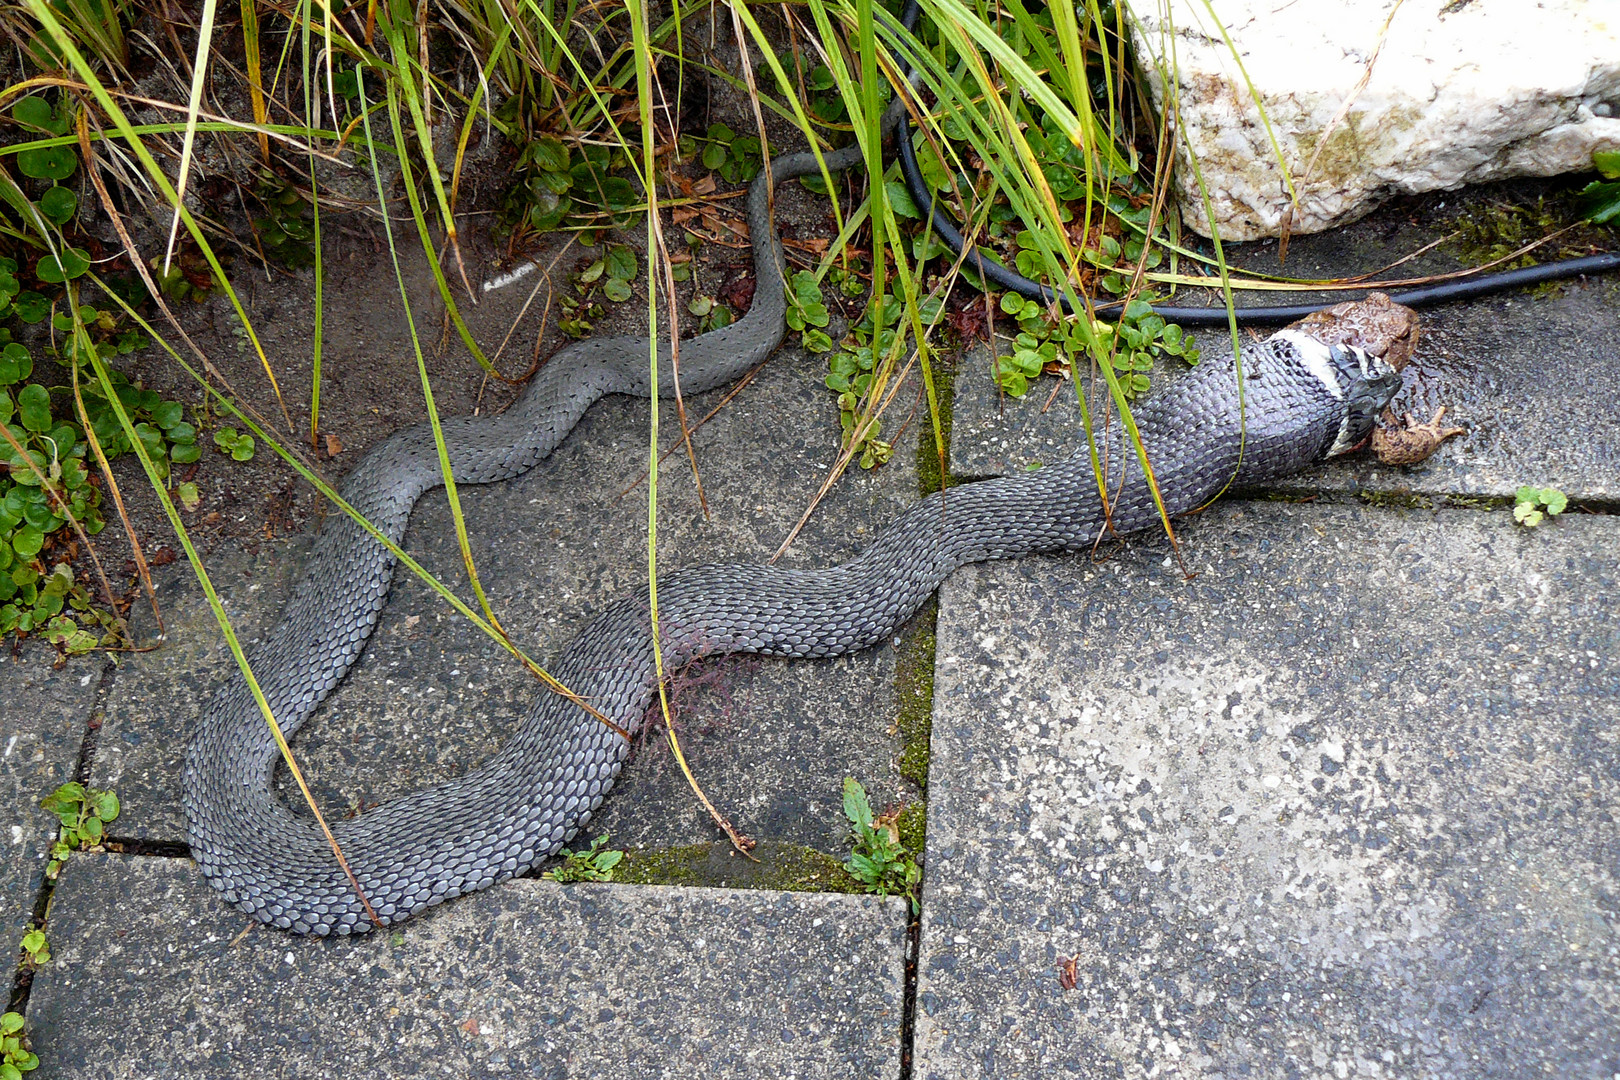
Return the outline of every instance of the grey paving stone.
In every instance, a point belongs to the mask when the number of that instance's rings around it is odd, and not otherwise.
[[[693,674],[681,687],[684,747],[709,796],[754,837],[841,851],[847,830],[840,808],[843,776],[859,777],[881,804],[904,794],[895,766],[894,647],[889,645],[826,664],[724,661]],[[542,690],[496,646],[413,577],[396,579],[393,600],[360,663],[297,745],[311,784],[328,809],[367,806],[462,771],[491,754]],[[481,579],[514,640],[543,664],[556,654],[597,610],[645,579],[645,488],[634,487],[646,461],[646,403],[613,397],[596,405],[554,458],[510,484],[460,489]],[[670,455],[660,475],[660,572],[702,562],[768,559],[808,504],[835,457],[837,413],[813,374],[820,361],[787,350],[694,438],[712,517],[704,522],[685,455]],[[231,662],[188,568],[179,563],[164,570],[172,641],[166,650],[136,658],[119,670],[95,771],[98,784],[118,789],[127,807],[120,834],[173,841],[184,837],[176,784],[187,731]],[[663,846],[710,841],[718,834],[687,788],[661,737],[647,740],[590,829],[611,832],[616,844]],[[878,528],[917,497],[910,456],[898,453],[886,469],[849,475],[835,487],[782,563],[789,565],[827,564],[855,554]],[[307,541],[262,548],[256,556],[216,556],[220,585],[243,615],[245,641],[264,629],[280,609]],[[471,598],[443,496],[428,495],[413,518],[406,546],[463,597]],[[690,416],[701,418],[718,399],[711,394],[689,403]],[[664,431],[674,431],[674,409],[664,407]]]
[[[74,777],[84,736],[94,707],[104,661],[98,657],[73,658],[59,671],[50,666],[54,648],[30,641],[16,656],[0,660],[0,803],[5,809],[5,829],[0,877],[0,937],[10,949],[32,919],[50,845],[56,839],[58,822],[37,806],[41,798]]]
[[[1431,461],[1414,468],[1383,467],[1366,454],[1313,470],[1277,485],[1283,491],[1406,491],[1426,495],[1507,496],[1524,483],[1556,486],[1574,496],[1606,500],[1620,499],[1620,412],[1611,406],[1620,394],[1620,278],[1610,277],[1566,284],[1551,296],[1510,295],[1425,311],[1417,358],[1393,407],[1427,421],[1441,404],[1466,435],[1450,440]],[[1021,401],[999,396],[991,375],[990,353],[982,347],[964,360],[956,381],[950,466],[957,475],[977,477],[1017,471],[1032,462],[1064,460],[1083,449],[1083,431],[1072,385],[1051,396],[1057,380],[1042,378]],[[1382,225],[1370,218],[1350,229],[1357,237],[1300,237],[1290,255],[1289,272],[1307,276],[1344,273],[1389,261],[1392,249],[1370,244]],[[1197,331],[1198,346],[1213,355],[1231,350],[1226,332]],[[1424,235],[1401,240],[1399,250],[1422,246]],[[1274,303],[1311,302],[1306,296],[1282,294]],[[1427,270],[1451,270],[1456,265],[1436,257]]]
[[[118,793],[122,811],[113,831],[119,838],[176,842],[184,840],[184,824],[175,792],[186,739],[202,707],[225,672],[235,665],[188,562],[183,559],[152,572],[154,591],[163,614],[166,636],[160,648],[125,655],[110,680],[105,716],[92,763],[91,783]],[[280,603],[290,591],[299,557],[309,549],[308,537],[252,552],[219,553],[204,559],[211,580],[241,641],[250,642],[267,630]],[[154,643],[158,631],[145,599],[131,606],[130,621],[137,642]]]
[[[352,940],[298,939],[225,917],[188,860],[108,856],[74,860],[54,896],[50,934],[57,958],[35,977],[28,1024],[41,1064],[37,1077],[379,1077],[841,1078],[898,1076],[906,938],[904,902],[842,896],[517,881],[443,907],[391,934]]]
[[[1163,539],[1133,540],[1103,560],[1042,558],[964,570],[947,583],[941,601],[915,1055],[918,1080],[1069,1076],[1611,1078],[1620,1067],[1620,627],[1613,610],[1620,579],[1620,520],[1574,516],[1543,532],[1514,527],[1506,511],[1387,512],[1359,507],[1230,502],[1183,526],[1191,583],[1173,566]]]

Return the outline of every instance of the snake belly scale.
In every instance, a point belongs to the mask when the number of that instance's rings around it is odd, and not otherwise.
[[[735,652],[794,658],[828,657],[858,650],[891,636],[953,570],[965,563],[1089,547],[1106,527],[1120,533],[1151,526],[1159,515],[1132,452],[1115,437],[1106,447],[1116,465],[1106,511],[1086,456],[1027,474],[956,487],[913,504],[861,556],[819,571],[744,565],[698,566],[660,578],[660,628],[666,668],[672,671],[701,655]],[[333,825],[351,868],[383,925],[395,923],[436,904],[522,873],[553,854],[584,827],[618,774],[629,748],[623,736],[560,695],[543,691],[525,722],[493,758],[465,774]],[[1285,475],[1362,440],[1397,387],[1400,375],[1374,353],[1296,333],[1245,346],[1240,362],[1214,359],[1142,399],[1134,409],[1166,508],[1174,515],[1202,505],[1230,483],[1250,484]],[[187,753],[182,789],[192,855],[210,883],[235,905],[262,921],[301,933],[365,933],[373,924],[314,822],[294,816],[270,791],[278,749],[243,678],[236,674],[217,691],[202,716]],[[347,516],[339,516],[317,542],[281,621],[249,659],[284,734],[290,739],[357,660],[386,602],[396,560]],[[490,483],[520,475],[552,452],[594,401],[606,393],[648,394],[649,342],[644,338],[598,338],[568,346],[543,367],[515,406],[499,416],[446,419],[442,427],[457,483]],[[784,335],[783,255],[770,221],[771,184],[820,170],[812,154],[778,157],[750,188],[747,213],[758,277],[752,307],[737,323],[682,343],[681,382],[688,394],[723,385],[770,355]],[[634,732],[657,681],[644,588],[604,610],[565,650],[550,672],[618,726]],[[397,544],[417,498],[442,482],[434,440],[425,423],[396,433],[370,452],[340,486],[344,497]],[[825,155],[828,169],[845,169],[860,160],[855,149]],[[659,387],[672,388],[669,357],[663,353]]]

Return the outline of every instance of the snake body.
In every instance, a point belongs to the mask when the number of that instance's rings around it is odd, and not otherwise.
[[[1159,514],[1133,452],[1118,439],[1105,441],[1114,474],[1106,513],[1090,459],[1084,456],[1028,474],[957,487],[914,504],[855,560],[818,571],[742,565],[700,566],[663,577],[659,587],[660,627],[666,670],[707,654],[746,652],[779,657],[829,657],[885,640],[959,565],[1090,546],[1106,527],[1121,533],[1153,525]],[[546,692],[516,734],[483,766],[333,826],[356,878],[382,924],[393,924],[435,904],[522,873],[553,854],[588,823],[629,753],[625,737],[560,695]],[[1243,348],[1241,403],[1236,362],[1212,360],[1140,401],[1135,411],[1165,506],[1172,515],[1199,506],[1232,482],[1252,484],[1295,471],[1361,440],[1400,382],[1393,368],[1358,348],[1326,344],[1296,330]],[[216,691],[190,744],[182,782],[192,855],[210,882],[231,902],[264,922],[302,933],[363,933],[374,925],[315,823],[295,816],[270,793],[278,749],[241,675]],[[395,559],[346,515],[321,536],[281,621],[252,656],[251,667],[289,740],[356,661],[387,600]],[[442,426],[457,483],[486,483],[517,476],[551,453],[596,399],[607,393],[647,394],[649,345],[645,338],[602,338],[571,345],[542,368],[516,406],[499,416],[446,420]],[[719,386],[773,352],[784,334],[783,256],[770,221],[771,184],[819,170],[811,154],[779,157],[750,188],[748,214],[758,279],[751,309],[740,321],[682,344],[681,380],[688,393]],[[633,733],[657,684],[645,589],[603,611],[567,648],[550,671],[615,724]],[[417,498],[442,482],[432,432],[425,423],[397,433],[372,450],[342,483],[341,495],[397,543]],[[825,156],[830,170],[860,160],[854,149]],[[660,391],[672,388],[669,357],[663,354]]]

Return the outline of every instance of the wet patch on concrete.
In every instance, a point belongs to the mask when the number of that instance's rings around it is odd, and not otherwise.
[[[1106,559],[1034,559],[963,570],[942,593],[915,1067],[918,1078],[1028,1075],[1143,1076],[1174,1070],[1203,1075],[1610,1076],[1620,1065],[1620,939],[1616,938],[1620,724],[1620,646],[1610,600],[1620,582],[1620,528],[1611,517],[1567,518],[1549,533],[1514,527],[1509,515],[1229,503],[1184,526],[1191,583],[1181,577],[1162,538],[1132,540]]]

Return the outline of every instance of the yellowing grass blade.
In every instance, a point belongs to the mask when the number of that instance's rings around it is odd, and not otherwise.
[[[165,275],[169,274],[183,208],[183,200],[189,175],[203,88],[205,84],[217,4],[217,0],[205,0],[199,32],[197,54],[193,63],[192,80],[187,107],[188,113],[176,186],[175,207],[164,256],[163,271]],[[244,0],[244,4],[251,4],[252,0]]]

